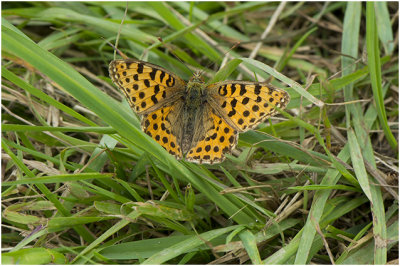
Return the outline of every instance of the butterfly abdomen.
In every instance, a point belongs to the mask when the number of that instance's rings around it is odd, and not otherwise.
[[[193,143],[193,139],[198,126],[199,121],[204,110],[204,107],[207,101],[206,91],[203,90],[205,83],[193,81],[189,81],[186,88],[185,93],[182,100],[184,104],[183,107],[183,133],[181,146],[184,154],[188,152],[191,147]]]

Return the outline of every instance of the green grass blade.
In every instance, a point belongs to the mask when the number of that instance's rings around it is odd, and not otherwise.
[[[8,131],[23,132],[27,131],[28,132],[34,132],[36,131],[41,132],[45,131],[52,132],[52,131],[59,132],[94,132],[104,134],[112,134],[116,133],[116,131],[110,127],[63,127],[41,126],[32,126],[28,125],[10,124],[3,124],[1,130],[5,132]]]
[[[361,2],[349,2],[346,7],[346,11],[344,21],[344,28],[342,42],[342,53],[346,55],[351,56],[354,58],[358,58],[358,43],[361,15]],[[342,77],[350,74],[355,72],[356,66],[354,63],[354,59],[346,56],[342,56],[341,60],[342,72]],[[344,91],[345,101],[349,101],[353,100],[353,88],[354,84],[352,83],[345,86]],[[349,127],[351,119],[350,118],[350,112],[353,112],[354,105],[346,105],[346,126]]]
[[[9,186],[19,184],[43,184],[50,183],[69,182],[73,181],[91,179],[106,178],[110,178],[114,175],[110,174],[88,173],[82,173],[80,174],[70,174],[51,176],[47,176],[37,177],[33,179],[31,178],[14,181],[3,182],[2,181],[1,186]]]
[[[397,150],[398,148],[398,144],[395,138],[392,133],[388,124],[384,101],[382,93],[382,79],[379,47],[378,36],[378,32],[376,22],[374,2],[367,2],[366,23],[366,39],[368,59],[368,65],[370,73],[371,83],[374,99],[377,109],[380,124],[384,132],[384,134],[392,149]]]
[[[230,226],[230,227],[214,230],[198,235],[200,236],[195,235],[190,238],[172,246],[160,252],[155,254],[143,262],[143,264],[148,265],[163,264],[169,260],[189,251],[205,243],[203,241],[210,241],[215,238],[219,236],[227,233],[235,229],[238,226]]]
[[[62,253],[55,251],[51,249],[39,248],[28,248],[25,249],[7,253],[2,255],[2,264],[20,264],[25,265],[23,264],[29,265],[29,264],[33,265],[56,264],[67,264],[67,259]]]
[[[326,202],[331,192],[330,190],[318,190],[315,194],[311,208],[305,225],[301,234],[301,238],[299,244],[298,249],[296,253],[295,264],[307,264],[308,259],[316,231],[314,223],[319,223],[323,213]],[[323,185],[335,185],[341,176],[339,170],[333,169],[328,171],[322,180],[320,184]],[[346,147],[341,151],[337,157],[341,160],[345,162],[351,157],[348,150],[348,146],[344,146]]]
[[[177,16],[171,11],[172,7],[171,7],[164,2],[150,2],[149,5],[162,17],[173,27],[177,30],[181,30],[185,28],[185,26]],[[219,58],[219,54],[208,44],[204,41],[195,35],[191,33],[186,33],[185,38],[189,43],[192,47],[198,50],[212,60],[215,60],[215,58]]]
[[[84,249],[72,260],[72,262],[76,261],[83,256],[92,250],[97,246],[101,244],[101,243],[124,227],[129,224],[131,219],[135,219],[139,216],[139,212],[134,211],[127,215],[127,219],[122,220],[115,224],[109,229],[100,236],[99,236]]]
[[[370,241],[369,243],[356,250],[351,252],[348,257],[344,259],[341,263],[341,264],[352,265],[368,265],[377,264],[373,259],[372,255],[375,251],[376,246],[375,248],[373,241]],[[398,235],[399,237],[399,224],[398,220],[388,227],[388,238],[391,240],[388,247],[392,247],[398,244],[399,240]]]
[[[383,46],[386,55],[390,55],[393,53],[395,46],[393,36],[392,27],[390,19],[389,10],[388,12],[387,2],[381,1],[383,2],[374,2],[375,8],[376,22],[378,26],[379,24],[379,29],[378,34]]]
[[[350,152],[352,163],[357,179],[359,182],[361,187],[366,195],[371,202],[372,200],[370,188],[370,184],[369,184],[367,172],[364,165],[364,161],[362,156],[360,147],[354,132],[352,128],[348,131],[348,139],[350,147]]]
[[[244,248],[246,249],[247,253],[251,260],[253,264],[258,265],[262,264],[262,263],[259,252],[258,251],[256,239],[254,235],[248,230],[243,230],[239,235],[243,243]]]

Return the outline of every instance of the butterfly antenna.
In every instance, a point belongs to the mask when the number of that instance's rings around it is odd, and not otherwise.
[[[114,48],[114,61],[116,58],[116,52],[118,51],[119,54],[125,59],[129,58],[117,49],[118,45],[118,44],[122,28],[122,26],[127,15],[128,5],[128,0],[126,3],[126,6],[123,18],[122,18],[120,26],[118,32],[115,44],[115,47],[112,45]]]
[[[130,58],[126,55],[116,47],[110,42],[103,37],[101,37],[104,41],[114,49],[114,51],[115,52],[113,53],[118,52],[119,55],[124,59],[128,59]],[[114,55],[114,61],[116,56],[115,55],[115,54]]]
[[[162,38],[161,37],[157,37],[158,40],[163,44],[165,48],[179,60],[191,73],[193,77],[194,73],[193,72],[176,54],[171,50],[171,49],[167,47],[167,44],[166,46]]]
[[[238,46],[239,46],[241,42],[236,42],[233,46],[224,53],[222,57],[225,57],[229,52],[233,50]],[[204,68],[203,69],[199,74],[199,76],[202,76],[204,74],[205,70],[209,68],[214,64],[215,64],[215,62],[211,62],[209,65]]]

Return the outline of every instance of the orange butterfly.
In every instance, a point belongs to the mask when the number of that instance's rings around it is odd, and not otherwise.
[[[255,127],[261,122],[277,113],[276,107],[284,109],[290,101],[289,93],[261,82],[231,81],[220,82],[208,85],[201,81],[199,75],[194,75],[191,80],[187,83],[175,74],[159,66],[135,59],[112,60],[109,66],[110,77],[125,95],[134,111],[143,116],[142,121],[142,130],[178,159],[182,159],[184,155],[186,160],[191,162],[212,164],[222,162],[225,158],[224,154],[230,153],[237,144],[238,132],[244,132]]]

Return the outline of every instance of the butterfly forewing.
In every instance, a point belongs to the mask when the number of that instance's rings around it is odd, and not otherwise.
[[[124,93],[133,109],[139,114],[149,112],[177,99],[184,91],[186,84],[182,79],[170,72],[160,67],[143,61],[133,59],[113,60],[109,66],[109,72],[112,80]]]
[[[290,100],[288,93],[284,91],[263,83],[239,81],[227,81],[209,85],[207,88],[211,93],[210,102],[216,113],[223,117],[226,122],[239,131],[243,132],[253,128],[266,119],[274,115],[278,112],[276,107],[284,109]]]

